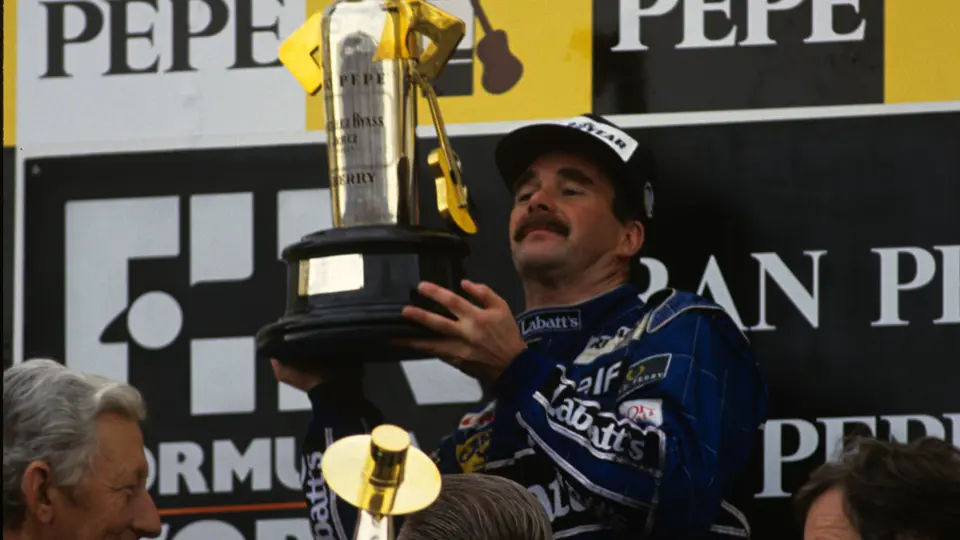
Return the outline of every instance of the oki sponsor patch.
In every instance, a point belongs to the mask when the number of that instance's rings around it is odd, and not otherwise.
[[[618,410],[622,416],[637,423],[650,424],[656,426],[662,426],[663,422],[662,400],[658,399],[637,399],[623,402],[619,405]]]
[[[542,333],[554,331],[576,331],[581,329],[581,315],[579,309],[564,309],[562,310],[555,310],[533,313],[520,318],[518,322],[522,335],[525,339],[536,335]]]
[[[658,382],[666,378],[672,354],[670,353],[663,353],[644,358],[632,364],[627,368],[620,386],[619,396],[622,397],[638,389]]]

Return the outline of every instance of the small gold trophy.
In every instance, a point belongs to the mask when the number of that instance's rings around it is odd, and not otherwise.
[[[328,486],[340,497],[358,509],[358,519],[352,538],[356,540],[395,540],[393,516],[413,513],[428,507],[439,495],[442,482],[440,472],[428,456],[418,449],[410,446],[410,438],[406,431],[393,425],[385,424],[377,427],[368,435],[356,435],[341,439],[329,446],[321,461],[322,474]]]
[[[470,213],[459,160],[450,145],[431,82],[439,75],[465,34],[464,22],[422,0],[338,0],[323,11],[315,14],[282,44],[278,56],[310,95],[323,90],[329,178],[333,212],[333,228],[308,235],[282,252],[287,268],[286,311],[281,319],[262,328],[257,336],[259,353],[288,363],[305,364],[326,360],[358,362],[394,361],[422,357],[422,353],[389,346],[392,338],[430,336],[429,330],[406,321],[401,314],[404,305],[412,304],[449,316],[442,307],[416,294],[417,283],[424,279],[459,292],[464,260],[470,251],[464,237],[477,231]],[[428,229],[420,225],[416,133],[418,88],[428,103],[440,145],[425,158],[435,173],[437,210],[454,232]],[[431,42],[421,53],[420,42],[425,35]]]

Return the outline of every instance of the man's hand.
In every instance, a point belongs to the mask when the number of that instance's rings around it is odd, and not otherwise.
[[[305,371],[282,363],[275,359],[270,359],[276,379],[297,389],[307,392],[322,382],[322,377],[318,374]]]
[[[447,308],[458,320],[453,320],[414,306],[406,306],[403,311],[404,317],[448,337],[436,339],[415,339],[398,341],[397,345],[406,346],[439,357],[471,376],[494,381],[526,347],[514,317],[507,303],[487,286],[464,280],[460,283],[464,290],[480,303],[479,308],[464,298],[447,289],[424,281],[417,287],[420,293]]]

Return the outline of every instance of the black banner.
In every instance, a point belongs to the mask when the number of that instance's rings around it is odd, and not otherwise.
[[[834,5],[823,2],[715,2],[664,0],[594,2],[593,69],[593,111],[600,114],[643,113],[876,103],[884,100],[884,8],[882,0],[865,0],[851,4]]]
[[[16,150],[12,147],[4,147],[2,156],[3,162],[3,222],[2,226],[3,246],[3,268],[2,273],[3,289],[2,364],[4,369],[11,365],[13,356],[13,303],[14,299],[15,227],[15,190]]]
[[[955,209],[960,196],[960,113],[634,129],[627,130],[657,153],[661,173],[655,220],[644,260],[653,289],[669,285],[699,292],[720,302],[741,322],[761,358],[773,394],[773,412],[749,482],[754,538],[799,538],[787,505],[811,469],[824,461],[841,434],[857,428],[903,439],[927,433],[960,443],[960,410],[951,381],[960,380],[955,351],[960,349],[960,220]],[[304,410],[283,406],[268,363],[250,363],[247,338],[283,311],[283,267],[277,258],[282,239],[328,210],[323,146],[297,146],[41,159],[27,163],[25,262],[25,355],[52,354],[82,368],[113,369],[143,390],[151,409],[146,442],[155,460],[152,492],[170,524],[211,518],[252,532],[253,521],[302,517],[293,452],[310,416]],[[490,160],[497,136],[454,137],[478,211],[479,233],[472,238],[468,274],[500,292],[515,310],[522,310],[521,289],[511,266],[507,238],[509,197]],[[429,450],[480,397],[479,390],[458,400],[425,392],[416,386],[443,387],[431,378],[443,373],[393,365],[372,369],[365,388],[392,422],[413,430],[421,446]],[[425,224],[439,226],[431,182],[423,182],[421,206]],[[177,539],[201,537],[195,528]],[[432,178],[424,165],[420,179]]]

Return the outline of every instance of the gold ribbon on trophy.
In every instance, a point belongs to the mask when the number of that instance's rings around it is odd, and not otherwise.
[[[328,486],[339,496],[359,509],[358,520],[352,538],[356,540],[395,540],[393,516],[413,513],[428,507],[439,495],[441,487],[441,475],[435,464],[421,450],[410,446],[410,438],[407,432],[396,426],[385,424],[377,427],[368,435],[357,435],[340,439],[328,447],[321,461],[322,474]]]

